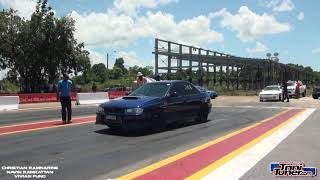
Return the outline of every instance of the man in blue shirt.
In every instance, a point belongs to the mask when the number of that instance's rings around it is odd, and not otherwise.
[[[69,79],[69,75],[66,73],[64,73],[63,76],[63,80],[60,80],[58,83],[58,91],[61,104],[61,111],[63,123],[70,123],[72,118],[71,115],[72,115],[71,100],[72,85],[72,81],[70,80]],[[66,111],[67,109],[68,117],[69,118],[66,118]]]

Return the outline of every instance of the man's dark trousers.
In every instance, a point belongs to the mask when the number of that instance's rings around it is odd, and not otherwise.
[[[288,103],[289,101],[288,91],[286,90],[284,90],[282,96],[282,101],[283,103],[286,98]]]
[[[68,121],[71,121],[72,117],[71,101],[71,98],[69,97],[60,97],[61,106],[62,110],[61,108],[62,119],[65,123],[67,119],[66,118],[66,110],[68,114]]]

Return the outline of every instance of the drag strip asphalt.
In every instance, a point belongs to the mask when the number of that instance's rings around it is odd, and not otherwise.
[[[36,131],[19,133],[0,136],[0,157],[1,161],[0,166],[57,166],[60,168],[53,174],[48,176],[47,179],[91,179],[95,178],[100,179],[113,178],[121,176],[176,154],[212,140],[239,129],[263,120],[286,110],[283,109],[243,108],[232,107],[234,108],[214,107],[212,112],[209,116],[210,121],[200,124],[189,122],[182,124],[171,125],[167,131],[159,133],[143,134],[134,134],[126,135],[122,133],[114,132],[110,131],[107,127],[90,123],[80,125],[61,128],[53,128]],[[0,179],[13,179],[13,175],[8,175],[1,169]],[[87,112],[86,115],[93,115],[84,109],[78,109]],[[23,116],[20,115],[20,123]],[[29,120],[27,117],[25,121]]]

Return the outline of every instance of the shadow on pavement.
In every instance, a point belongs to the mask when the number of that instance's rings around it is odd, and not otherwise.
[[[203,124],[208,122],[211,120],[208,120],[202,123],[199,123],[195,121],[178,122],[170,124],[169,124],[165,130],[156,132],[148,129],[147,130],[135,131],[126,132],[121,129],[112,129],[108,128],[95,131],[95,133],[101,134],[104,135],[118,136],[131,137],[135,137],[146,136],[160,133],[164,133],[167,131],[172,131],[183,128],[195,125]]]

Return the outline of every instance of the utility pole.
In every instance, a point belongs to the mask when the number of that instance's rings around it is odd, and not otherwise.
[[[107,52],[107,68],[106,66],[107,72],[107,80],[109,80],[109,54]]]

